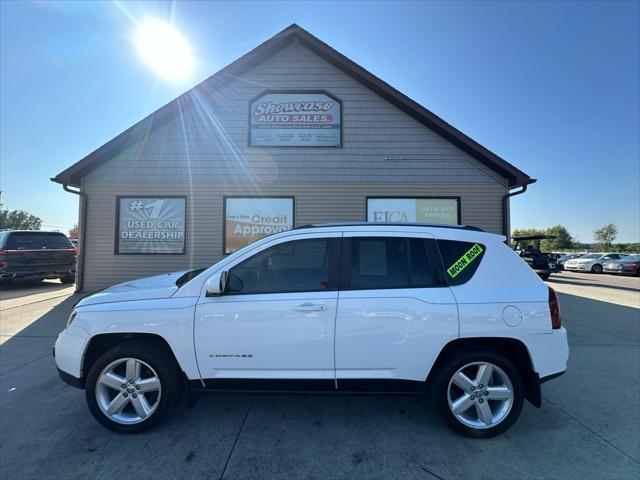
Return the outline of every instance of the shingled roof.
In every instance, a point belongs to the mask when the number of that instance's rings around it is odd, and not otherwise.
[[[391,86],[296,24],[292,24],[288,27],[210,77],[148,116],[57,175],[50,180],[61,184],[79,187],[83,177],[124,149],[146,136],[153,130],[178,114],[180,102],[195,90],[199,90],[203,93],[219,88],[260,63],[296,39],[310,50],[362,84],[478,160],[483,164],[508,179],[510,187],[525,186],[536,181],[525,173],[475,141],[424,107]]]

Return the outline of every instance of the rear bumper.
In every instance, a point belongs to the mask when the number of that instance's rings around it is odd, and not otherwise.
[[[35,278],[57,278],[68,275],[75,275],[75,266],[68,265],[66,266],[55,266],[51,268],[3,268],[0,272],[0,279],[5,280]]]
[[[554,329],[551,333],[535,334],[527,335],[522,339],[527,347],[535,371],[540,379],[545,379],[554,375],[558,375],[566,370],[569,352],[567,333],[564,327],[559,329]]]

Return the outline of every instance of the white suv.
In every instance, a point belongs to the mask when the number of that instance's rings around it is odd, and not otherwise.
[[[157,424],[179,391],[215,390],[430,393],[445,423],[460,433],[477,437],[493,436],[508,429],[518,418],[525,398],[539,408],[541,401],[541,383],[565,372],[568,353],[566,330],[561,327],[557,295],[497,236],[475,228],[400,224],[336,224],[307,226],[266,237],[221,260],[211,268],[161,275],[117,285],[83,299],[76,305],[53,350],[60,375],[66,382],[84,389],[91,413],[104,425],[119,432],[138,432]]]

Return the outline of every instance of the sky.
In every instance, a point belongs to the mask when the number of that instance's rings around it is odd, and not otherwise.
[[[524,195],[512,198],[512,228],[543,227],[563,224],[578,241],[591,242],[594,228],[610,223],[618,225],[620,242],[640,242],[640,1],[494,2],[279,2],[23,1],[0,1],[0,186],[4,208],[26,210],[43,218],[43,228],[67,231],[77,220],[78,200],[49,179],[180,94],[294,22],[303,27],[537,180]],[[157,75],[141,57],[134,41],[137,26],[149,19],[169,20],[186,39],[193,53],[193,71],[187,79],[171,82]]]

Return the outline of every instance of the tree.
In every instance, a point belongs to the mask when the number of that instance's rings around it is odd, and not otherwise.
[[[613,241],[616,237],[618,232],[616,225],[612,224],[609,224],[595,230],[594,231],[594,237],[595,243],[605,248],[611,248]]]
[[[11,211],[7,210],[0,210],[0,229],[27,230],[39,230],[43,221],[38,217],[22,210],[15,210]]]
[[[556,238],[552,240],[546,240],[542,242],[543,244],[548,243],[547,248],[543,248],[543,251],[553,251],[560,250],[569,249],[574,247],[574,240],[573,238],[566,228],[561,225],[557,225],[547,229],[546,233],[550,235],[554,235]]]
[[[543,229],[532,228],[518,229],[512,232],[512,236],[523,235],[553,235],[557,237],[554,239],[548,239],[540,241],[540,249],[544,252],[549,252],[564,249],[569,249],[574,247],[574,241],[571,235],[566,228],[561,225],[556,225],[556,226]],[[525,242],[523,249],[529,243],[535,245],[535,240],[530,242]]]
[[[75,223],[73,228],[69,230],[68,235],[69,238],[74,239],[78,239],[79,237],[79,227],[77,223]]]

